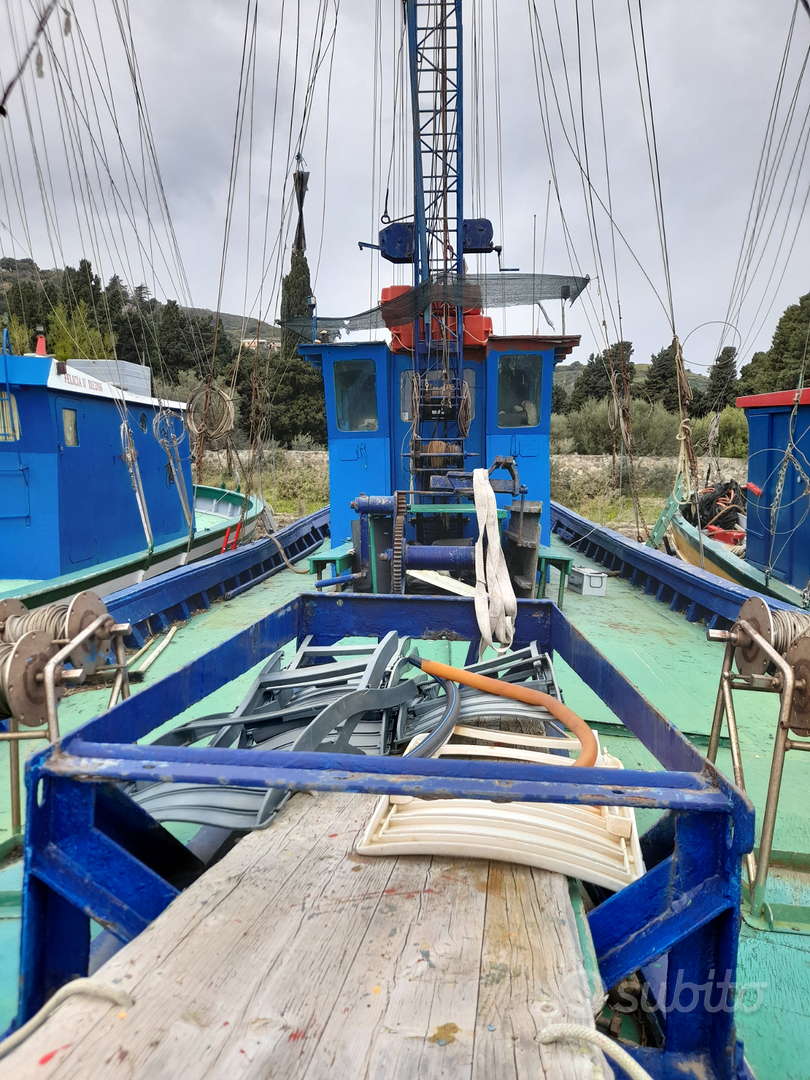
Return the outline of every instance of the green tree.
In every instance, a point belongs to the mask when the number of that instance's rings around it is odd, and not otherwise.
[[[49,293],[35,282],[18,278],[8,287],[7,297],[9,316],[16,317],[28,328],[30,335],[27,347],[24,351],[28,351],[34,347],[36,327],[47,323],[55,298],[53,288]]]
[[[632,399],[630,405],[630,415],[633,434],[634,453],[640,455],[665,456],[677,453],[678,416],[666,411],[660,403],[651,404],[646,400]],[[600,401],[588,400],[579,412],[568,414],[568,433],[573,441],[574,452],[581,454],[610,454],[613,446],[613,432],[610,425],[612,418],[608,400],[604,399]]]
[[[192,333],[188,317],[175,300],[168,300],[161,310],[158,334],[159,365],[163,377],[171,380],[181,371],[197,366]]]
[[[30,349],[30,344],[32,335],[28,327],[15,315],[11,315],[8,326],[11,350],[15,355],[22,355]]]
[[[744,412],[734,406],[730,405],[724,408],[720,414],[719,420],[718,441],[717,451],[720,457],[748,458],[748,424]]]
[[[62,276],[62,281],[60,291],[60,300],[68,314],[72,315],[73,311],[79,304],[84,303],[94,320],[98,320],[102,314],[102,293],[100,277],[92,272],[91,262],[84,258],[80,261],[78,269],[66,266]]]
[[[659,351],[659,353],[651,357],[652,363],[644,387],[645,395],[651,403],[660,403],[668,412],[679,413],[678,379],[677,372],[675,347],[673,343]]]
[[[316,443],[323,444],[327,438],[322,374],[297,355],[297,346],[301,340],[301,336],[289,329],[282,329],[281,349],[270,357],[267,367],[267,408],[269,412],[271,433],[276,440],[289,446],[297,436],[309,435]],[[308,316],[311,289],[309,269],[305,254],[300,251],[292,250],[290,272],[283,278],[280,311],[281,321]],[[249,401],[243,404],[243,417],[250,406]],[[249,400],[255,400],[255,395],[251,394]]]
[[[568,396],[562,386],[558,383],[554,383],[552,387],[551,410],[553,414],[564,414],[567,410]]]
[[[118,275],[113,275],[104,290],[102,302],[115,335],[117,355],[119,360],[150,366],[159,376],[160,368],[158,340],[159,326],[159,305],[144,296],[142,305],[138,303]],[[139,286],[144,292],[146,286]]]
[[[289,320],[309,316],[309,300],[311,293],[310,273],[305,253],[293,249],[291,253],[291,264],[289,273],[283,278],[280,311],[281,324]],[[297,345],[302,338],[292,330],[283,328],[281,338],[281,359],[285,361],[297,356]]]
[[[798,386],[800,374],[804,372],[803,385],[807,386],[810,379],[810,368],[805,364],[810,355],[808,344],[808,333],[810,326],[810,294],[804,294],[797,303],[788,307],[777,323],[770,349],[766,352],[759,352],[753,355],[750,362],[741,369],[738,389],[739,394],[761,393],[792,389]]]
[[[734,404],[737,395],[736,348],[727,345],[722,350],[713,363],[709,373],[709,381],[705,393],[706,411],[721,412],[725,406]],[[700,415],[694,408],[690,411],[695,415]]]
[[[48,347],[58,361],[66,361],[74,358],[85,359],[104,359],[115,355],[115,341],[110,333],[103,333],[99,330],[85,301],[81,300],[74,308],[70,315],[63,304],[59,303],[55,306],[48,324]]]
[[[614,370],[620,377],[623,359],[631,382],[634,374],[634,365],[630,359],[633,351],[632,343],[625,341],[613,344],[599,354],[592,354],[576,381],[567,403],[567,412],[578,412],[587,400],[601,400],[611,395],[610,366],[612,360]]]

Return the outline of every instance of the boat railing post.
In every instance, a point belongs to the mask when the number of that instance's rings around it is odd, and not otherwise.
[[[17,739],[10,739],[9,744],[10,786],[11,816],[11,836],[20,835],[22,822],[21,805],[19,743]],[[11,716],[9,720],[9,734],[17,733],[18,729],[17,717]]]
[[[103,625],[109,634],[115,629],[111,616],[106,611],[100,615],[74,638],[61,648],[48,662],[45,666],[42,676],[45,692],[46,713],[48,728],[48,740],[54,744],[60,740],[57,711],[56,680],[56,671],[78,646],[95,635]]]
[[[730,675],[734,652],[734,643],[729,634],[726,638],[726,644],[721,673],[717,694],[707,754],[708,760],[715,764],[719,745],[725,708],[725,696],[723,692],[723,685]],[[709,640],[717,640],[716,635]]]
[[[131,632],[131,626],[127,624],[117,624],[112,629],[116,665],[116,672],[107,709],[112,708],[120,696],[124,700],[130,697],[131,692],[128,674],[126,652],[124,642],[125,635]],[[164,647],[172,637],[171,631],[163,643]]]
[[[9,786],[11,823],[11,838],[20,837],[22,830],[22,815],[21,782],[19,747],[20,740],[31,739],[37,740],[45,738],[46,732],[42,727],[21,731],[17,717],[13,714],[8,718],[9,728],[8,732],[0,732],[0,742],[9,742],[9,752],[10,782]]]
[[[794,670],[784,657],[757,632],[751,624],[741,619],[737,625],[756,642],[778,669],[782,679],[780,710],[761,833],[759,855],[757,862],[755,880],[751,889],[751,913],[758,916],[764,904],[765,888],[770,863],[784,760],[786,751],[795,684]]]

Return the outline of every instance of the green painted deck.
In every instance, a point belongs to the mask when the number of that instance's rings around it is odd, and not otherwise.
[[[722,645],[707,643],[703,624],[692,624],[620,578],[610,577],[605,597],[586,597],[567,591],[564,604],[565,616],[703,750],[707,745],[723,652]],[[810,938],[759,931],[743,926],[740,944],[738,1030],[758,1080],[808,1080],[806,1047],[810,1041]],[[133,693],[211,648],[314,584],[314,575],[305,579],[286,571],[229,602],[216,605],[180,629],[173,642],[150,669],[145,683],[133,685]],[[749,694],[736,698],[747,789],[759,812],[764,804],[778,704],[775,695]],[[557,658],[555,668],[567,703],[597,728],[603,745],[630,767],[656,768],[654,759],[580,679]],[[810,778],[806,756],[796,753],[787,757],[774,848],[791,851],[810,851],[810,817],[804,797]],[[60,703],[60,725],[65,732],[95,715],[104,705],[106,691],[79,691]],[[768,900],[810,904],[810,875],[778,869],[769,880]],[[16,955],[17,912],[11,903],[2,906],[3,892],[13,893],[8,871],[0,873],[0,963]],[[182,718],[233,707],[243,697],[254,675],[252,670],[192,707]],[[0,746],[0,841],[9,835],[7,750]],[[435,657],[461,664],[467,646],[438,641]],[[14,1012],[6,979],[0,980],[0,1031]],[[724,738],[717,765],[731,776],[730,758]],[[655,811],[638,812],[642,831],[654,820]],[[556,595],[557,572],[552,570],[547,595]],[[174,829],[182,839],[194,832],[194,826]],[[596,565],[575,552],[575,565]],[[25,747],[29,753],[45,745],[38,743]]]
[[[706,752],[723,656],[723,645],[707,642],[705,625],[688,623],[682,613],[675,613],[620,578],[610,577],[605,597],[584,597],[568,591],[565,597],[565,616],[670,719]],[[747,1059],[758,1080],[806,1080],[810,1074],[810,937],[761,931],[743,924],[739,946],[737,1025]],[[747,793],[757,810],[757,835],[765,802],[778,709],[778,695],[747,693],[735,697]],[[807,754],[795,752],[786,756],[773,849],[810,853],[810,762]],[[594,694],[571,680],[559,659],[554,666],[568,704],[599,727],[601,742],[627,766],[652,767],[653,761],[640,744],[626,732]],[[769,877],[766,900],[810,905],[810,874],[775,868]],[[716,764],[728,777],[733,775],[725,734]],[[576,552],[575,564],[595,567],[599,565]],[[648,812],[637,812],[640,830],[647,825]],[[554,594],[554,570],[549,594]]]

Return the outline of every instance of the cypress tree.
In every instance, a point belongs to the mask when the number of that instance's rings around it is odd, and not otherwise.
[[[644,386],[644,394],[652,403],[660,402],[668,412],[679,413],[678,380],[676,362],[676,356],[674,344],[670,344],[651,357],[652,364]]]
[[[299,342],[310,340],[310,335],[303,336],[290,329],[282,328],[281,349],[270,359],[268,397],[270,412],[270,426],[273,437],[289,446],[298,435],[309,435],[318,444],[326,443],[325,406],[322,375],[296,353]],[[291,268],[282,283],[280,315],[283,324],[286,320],[309,318],[310,312],[308,303],[311,292],[309,267],[304,252],[293,248],[291,255]]]
[[[283,323],[289,320],[308,317],[310,313],[308,303],[311,292],[310,274],[307,259],[303,251],[293,249],[291,255],[291,264],[289,273],[283,278],[281,295],[280,318]],[[289,329],[282,329],[281,342],[281,359],[285,361],[297,357],[297,345],[302,339],[300,335]]]
[[[709,382],[705,392],[705,399],[706,411],[713,411],[720,412],[725,406],[734,404],[737,396],[736,348],[728,346],[722,350],[713,363],[709,373]],[[692,412],[697,416],[697,410],[693,408]]]

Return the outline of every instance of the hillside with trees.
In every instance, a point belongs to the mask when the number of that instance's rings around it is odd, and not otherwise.
[[[241,316],[223,313],[217,321],[213,311],[183,308],[174,299],[158,302],[143,283],[130,290],[117,274],[104,286],[87,258],[63,270],[41,270],[32,259],[1,258],[0,263],[0,320],[9,332],[12,350],[19,354],[34,351],[39,326],[44,328],[48,351],[58,360],[115,358],[151,368],[154,393],[166,399],[186,400],[191,390],[210,375],[233,394],[237,408],[236,441],[244,445],[251,437],[251,422],[261,415],[263,434],[288,447],[296,442],[310,445],[326,443],[326,431],[322,376],[296,355],[294,342],[283,340],[279,328],[262,322],[258,336],[255,322],[247,325]],[[292,277],[291,314],[306,314],[306,298],[309,294],[309,273],[303,256],[304,270],[295,263],[284,287]],[[240,347],[243,338],[264,337],[269,344],[257,350]],[[297,311],[303,294],[304,311]]]

